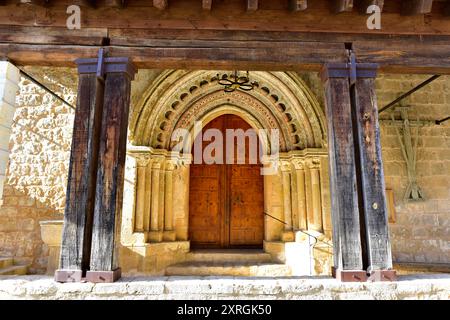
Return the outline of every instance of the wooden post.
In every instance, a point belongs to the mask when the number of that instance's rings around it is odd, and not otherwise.
[[[89,267],[91,244],[92,221],[94,205],[99,140],[103,103],[103,96],[104,86],[102,81],[97,78],[97,59],[77,59],[79,78],[77,105],[75,114],[66,200],[61,252],[60,269],[55,272],[55,280],[59,282],[79,282]]]
[[[379,281],[394,280],[396,276],[392,268],[391,246],[389,237],[385,190],[384,174],[381,153],[380,132],[378,118],[378,111],[375,87],[376,68],[365,70],[364,77],[358,77],[353,88],[354,104],[354,122],[356,131],[355,140],[357,147],[360,173],[359,179],[364,216],[366,251],[367,271],[370,276],[369,280]]]
[[[325,87],[325,96],[328,133],[329,163],[333,233],[334,268],[333,272],[337,279],[344,281],[366,281],[366,273],[363,269],[363,261],[360,231],[360,221],[358,205],[358,197],[356,185],[356,176],[352,121],[351,112],[351,104],[348,72],[343,72],[347,65],[327,64],[322,71],[322,77]]]
[[[325,67],[322,75],[325,82],[330,160],[330,177],[335,267],[334,271],[337,278],[343,281],[395,281],[396,274],[392,267],[391,251],[388,228],[383,168],[381,154],[380,133],[378,119],[378,111],[375,90],[376,64],[357,64],[351,55],[351,62],[347,64],[332,64]]]
[[[90,268],[86,276],[87,280],[91,282],[111,282],[120,278],[120,269],[118,265],[118,239],[120,232],[120,224],[124,178],[124,166],[125,162],[131,82],[135,73],[135,69],[128,58],[108,58],[105,62],[105,80],[104,107],[100,139],[94,214]]]

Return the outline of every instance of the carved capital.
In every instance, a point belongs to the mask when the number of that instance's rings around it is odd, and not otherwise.
[[[146,167],[149,163],[151,159],[150,155],[148,154],[134,154],[133,156],[135,157],[137,166],[140,167]]]
[[[316,157],[318,158],[314,157],[316,158],[311,158],[307,160],[307,165],[309,169],[315,169],[320,170],[320,167],[321,163],[320,158]]]

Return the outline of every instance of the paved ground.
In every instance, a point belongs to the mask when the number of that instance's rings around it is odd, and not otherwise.
[[[125,277],[113,284],[69,283],[63,284],[54,282],[52,278],[47,276],[0,276],[0,299],[366,299],[450,299],[450,274],[426,274],[418,275],[401,276],[397,282],[387,283],[340,283],[331,278],[325,277],[256,278],[242,277]]]

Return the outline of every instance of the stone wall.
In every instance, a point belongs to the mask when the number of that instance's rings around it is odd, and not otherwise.
[[[403,199],[408,180],[406,167],[395,128],[386,121],[381,120],[381,131],[382,149],[385,173],[386,188],[393,190],[394,194],[396,214],[396,222],[390,224],[392,242],[393,260],[399,262],[434,263],[450,263],[450,121],[440,125],[421,127],[419,133],[417,160],[417,174],[418,184],[425,196],[425,201],[407,201]],[[409,117],[411,121],[420,120],[435,120],[444,118],[450,115],[450,78],[444,76],[410,96],[405,102],[405,106],[410,106]],[[382,107],[403,93],[409,90],[429,77],[416,75],[381,75],[376,82],[377,86],[378,104]],[[391,111],[387,111],[381,114],[380,119],[390,119]],[[400,116],[397,111],[394,115],[398,120]],[[416,127],[412,132],[415,139]]]
[[[4,191],[4,202],[0,210],[0,256],[13,256],[16,262],[30,264],[29,273],[44,273],[47,263],[48,248],[42,243],[39,224],[40,220],[62,219],[64,208],[74,111],[30,81],[22,78],[20,85],[20,91],[16,98],[16,109],[10,142],[10,152],[9,163]],[[48,68],[31,68],[26,70],[34,77],[43,82],[56,93],[74,105],[76,100],[77,77],[74,70],[59,70]]]

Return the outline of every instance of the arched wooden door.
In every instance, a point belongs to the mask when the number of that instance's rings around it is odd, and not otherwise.
[[[261,164],[257,155],[258,164],[251,164],[249,160],[249,138],[245,138],[245,164],[225,164],[226,136],[226,129],[241,129],[245,131],[252,127],[240,117],[233,115],[223,115],[208,123],[203,129],[203,133],[209,129],[216,129],[222,132],[224,149],[218,151],[224,154],[224,164],[206,164],[204,160],[200,165],[192,163],[190,167],[189,225],[189,234],[192,248],[231,248],[240,247],[245,248],[262,247],[264,230],[264,201],[263,178],[260,172]],[[202,151],[211,141],[202,142]],[[234,151],[238,149],[237,139],[234,139]],[[196,142],[192,151],[195,152]],[[195,139],[201,139],[200,135]]]

